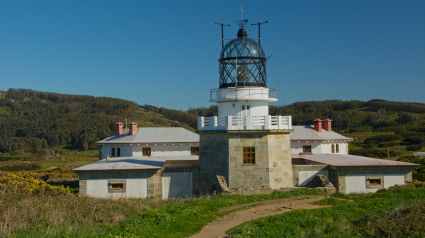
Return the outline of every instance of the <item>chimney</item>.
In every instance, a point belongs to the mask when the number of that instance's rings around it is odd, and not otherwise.
[[[318,119],[314,120],[314,128],[317,132],[321,133],[322,131],[322,120]]]
[[[130,125],[129,130],[129,134],[132,135],[136,133],[137,131],[137,123],[133,122],[131,122]]]
[[[331,131],[331,123],[332,119],[331,121],[328,117],[326,120],[325,118],[323,125],[324,123],[324,129],[329,132]]]
[[[119,122],[117,122],[116,125],[116,134],[119,135],[123,134],[123,123]]]

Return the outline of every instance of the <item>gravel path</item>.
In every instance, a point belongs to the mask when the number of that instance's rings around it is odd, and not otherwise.
[[[231,213],[222,218],[220,218],[204,227],[200,232],[190,237],[193,238],[215,238],[228,237],[226,231],[245,222],[262,217],[277,215],[299,209],[314,209],[329,206],[312,205],[311,203],[325,198],[325,196],[305,196],[301,197],[297,197],[263,201],[259,202],[228,207],[221,209],[220,212],[232,210],[245,207],[252,205],[257,205],[250,208],[237,211]]]

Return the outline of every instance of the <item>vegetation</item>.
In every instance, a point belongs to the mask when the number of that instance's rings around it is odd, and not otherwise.
[[[34,170],[41,169],[41,166],[38,164],[22,164],[18,165],[2,166],[0,166],[0,171],[15,171],[26,170],[24,171],[30,170]]]
[[[163,199],[121,199],[117,200],[70,196],[58,196],[49,194],[35,195],[11,193],[6,190],[6,194],[0,195],[0,236],[19,236],[29,237],[50,236],[108,237],[185,237],[201,230],[203,226],[214,220],[218,216],[220,216],[219,209],[225,207],[259,201],[305,195],[324,195],[324,191],[308,189],[302,189],[284,193],[279,191],[269,195],[243,196],[239,195],[233,196],[222,195],[199,198],[161,200]]]
[[[139,126],[179,126],[191,129],[186,124],[167,119],[155,113],[149,113],[141,111],[139,105],[133,102],[114,98],[85,96],[79,95],[69,95],[22,89],[9,89],[0,99],[0,150],[3,154],[0,157],[5,157],[9,160],[18,157],[23,157],[30,152],[34,157],[48,159],[58,157],[57,152],[52,148],[65,145],[70,149],[77,149],[82,150],[95,149],[94,142],[114,134],[116,122],[125,120],[138,122]]]
[[[374,194],[366,195],[344,196],[343,201],[338,194],[315,204],[330,205],[334,207],[309,210],[296,210],[292,212],[279,215],[262,218],[247,222],[230,230],[231,237],[358,237],[362,236],[369,237],[422,237],[425,235],[424,220],[425,212],[424,208],[425,204],[425,183],[415,182],[404,186],[397,186],[390,189],[386,189]]]

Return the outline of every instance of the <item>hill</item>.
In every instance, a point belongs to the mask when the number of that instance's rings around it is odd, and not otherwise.
[[[425,142],[425,104],[421,103],[399,102],[395,102],[375,99],[368,101],[344,101],[338,100],[316,101],[298,102],[284,106],[270,106],[269,111],[271,115],[292,115],[293,125],[311,125],[314,119],[318,118],[323,119],[328,118],[332,119],[332,129],[354,139],[354,143],[350,144],[350,153],[352,154],[383,158],[389,158],[396,159],[396,156],[411,155],[411,151],[421,151]],[[186,112],[182,111],[156,107],[151,105],[143,105],[143,110],[161,114],[170,119],[179,121],[185,123],[194,128],[197,128],[197,118],[200,116],[217,116],[218,112],[217,106],[213,105],[207,108],[192,108]]]
[[[184,127],[193,131],[187,124],[168,119],[156,113],[142,111],[137,103],[115,98],[86,96],[80,95],[69,95],[23,89],[10,89],[0,94],[0,151],[2,156],[24,155],[26,152],[36,156],[48,158],[54,155],[54,147],[65,147],[69,149],[78,149],[82,150],[95,149],[94,142],[109,136],[115,132],[115,123],[119,121],[124,122],[125,120],[138,122],[138,126],[147,126]]]

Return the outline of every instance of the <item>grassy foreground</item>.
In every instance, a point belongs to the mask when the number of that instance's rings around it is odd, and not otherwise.
[[[348,195],[336,194],[330,198],[317,202],[318,205],[333,205],[333,207],[310,210],[298,210],[284,214],[257,219],[240,225],[232,229],[228,232],[235,237],[425,237],[425,187],[406,186],[387,190],[369,195]]]
[[[219,215],[219,208],[259,201],[291,197],[303,195],[325,195],[321,190],[301,189],[289,192],[276,192],[270,195],[246,196],[232,195],[234,196],[223,195],[189,199],[172,199],[168,200],[156,199],[121,199],[117,200],[89,198],[66,194],[57,196],[37,194],[7,194],[0,195],[0,236],[11,237],[186,237],[196,233]]]

